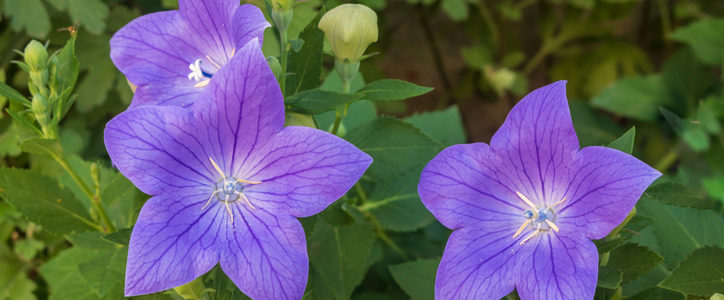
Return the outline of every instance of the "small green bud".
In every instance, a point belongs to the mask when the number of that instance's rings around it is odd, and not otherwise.
[[[31,70],[42,70],[46,68],[48,58],[48,54],[47,50],[44,45],[39,42],[33,39],[26,47],[24,51],[24,55],[25,61]]]
[[[280,32],[282,31],[286,32],[291,22],[293,16],[293,12],[294,0],[267,0],[267,5],[271,10],[270,14],[273,22]]]
[[[366,6],[359,4],[342,4],[327,12],[321,19],[318,26],[324,33],[337,59],[342,62],[347,61],[351,63],[355,63],[359,61],[366,49],[372,42],[376,42],[378,38],[377,16],[374,11]]]
[[[281,65],[279,61],[276,57],[270,56],[266,58],[267,62],[273,73],[277,79],[280,78],[282,70]]]
[[[31,110],[36,120],[42,126],[47,125],[48,117],[48,102],[46,98],[42,95],[38,93],[33,95],[31,102]]]

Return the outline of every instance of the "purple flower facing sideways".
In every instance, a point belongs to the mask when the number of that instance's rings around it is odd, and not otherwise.
[[[597,281],[598,253],[592,239],[601,239],[624,220],[648,185],[662,174],[630,155],[613,149],[594,146],[581,149],[573,126],[565,94],[565,81],[560,81],[533,91],[516,105],[488,145],[484,143],[457,145],[445,149],[428,164],[422,173],[418,188],[423,203],[443,225],[454,230],[449,239],[437,272],[435,291],[435,299],[499,299],[516,289],[521,299],[567,299],[578,300],[593,299]]]
[[[351,144],[331,134],[313,128],[290,126],[284,128],[284,111],[282,94],[257,42],[253,40],[245,46],[219,71],[191,109],[171,106],[141,106],[122,113],[108,123],[105,132],[105,143],[113,164],[142,191],[153,196],[142,208],[130,240],[125,283],[125,296],[157,292],[187,283],[208,271],[218,263],[231,280],[247,295],[256,299],[300,299],[307,283],[308,262],[305,234],[298,218],[317,214],[349,190],[371,163],[372,159]]]
[[[111,57],[114,63],[133,85],[137,86],[132,106],[148,104],[165,105],[188,106],[210,81],[211,77],[237,53],[239,49],[256,38],[261,46],[264,29],[270,26],[260,9],[249,4],[239,6],[239,0],[179,0],[179,10],[153,13],[139,17],[117,31],[111,40]]]

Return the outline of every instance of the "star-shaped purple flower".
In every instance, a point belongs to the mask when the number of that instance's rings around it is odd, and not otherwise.
[[[573,126],[565,94],[565,81],[560,81],[533,91],[515,106],[489,144],[482,143],[455,145],[444,150],[427,165],[422,173],[418,188],[423,203],[443,225],[454,230],[449,239],[437,272],[435,299],[499,299],[516,289],[521,299],[593,299],[597,281],[598,261],[597,249],[591,240],[603,238],[625,218],[648,185],[662,174],[630,155],[613,149],[594,146],[580,149]]]
[[[159,12],[145,15],[134,20],[116,32],[110,42],[111,48],[111,58],[115,64],[131,83],[137,86],[132,106],[148,104],[184,106],[189,106],[208,83],[211,77],[237,53],[239,49],[256,38],[261,46],[264,29],[270,26],[259,8],[249,4],[239,6],[239,0],[179,0],[179,10]]]
[[[105,132],[105,143],[114,165],[142,191],[153,196],[142,208],[131,236],[126,273],[125,292],[127,296],[157,292],[184,284],[203,274],[219,263],[224,271],[244,293],[255,299],[300,299],[307,283],[308,267],[305,234],[297,218],[317,214],[349,190],[371,163],[372,159],[351,144],[331,134],[312,128],[291,126],[284,127],[283,98],[276,80],[268,66],[257,41],[251,41],[237,53],[200,95],[192,109],[170,106],[141,106],[122,113],[108,123]]]

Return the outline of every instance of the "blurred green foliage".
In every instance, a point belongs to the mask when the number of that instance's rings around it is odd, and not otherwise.
[[[329,131],[334,120],[333,106],[351,103],[339,132],[359,147],[414,146],[418,151],[401,151],[397,148],[379,153],[367,176],[358,187],[364,192],[354,191],[320,215],[302,220],[308,236],[311,264],[307,299],[400,299],[431,299],[435,270],[449,233],[421,205],[415,189],[421,166],[444,146],[466,142],[486,142],[510,107],[527,92],[546,83],[566,78],[572,115],[582,145],[607,145],[634,154],[666,175],[646,192],[637,206],[637,215],[617,233],[597,242],[603,260],[596,298],[611,299],[619,295],[640,299],[692,299],[723,291],[717,272],[722,270],[724,181],[724,1],[713,0],[359,0],[377,11],[380,17],[380,41],[370,48],[381,53],[367,60],[352,85],[353,96],[341,99],[342,81],[332,72],[332,58],[324,56],[324,68],[309,82],[290,80],[287,102],[294,112],[312,114],[316,126]],[[123,75],[117,71],[109,57],[109,39],[116,30],[142,14],[178,7],[174,0],[2,0],[0,4],[0,94],[0,166],[28,169],[2,169],[0,197],[0,299],[120,299],[127,244],[138,211],[147,197],[110,166],[101,135],[106,121],[127,108],[133,95]],[[74,107],[61,117],[57,144],[41,139],[28,140],[30,128],[12,119],[10,112],[34,121],[18,99],[37,94],[29,83],[33,78],[19,53],[34,38],[49,49],[62,49],[70,39],[69,26],[78,27],[75,54],[79,63]],[[290,58],[291,63],[310,54],[305,46],[323,42],[314,30],[304,31],[323,5],[329,9],[343,2],[336,0],[311,0],[297,3],[289,32],[290,41],[302,36],[305,42]],[[369,100],[398,100],[393,93],[365,95],[366,82],[404,92],[406,97],[429,91],[420,87],[382,79],[391,70],[417,66],[433,74],[418,82],[415,73],[404,79],[437,88],[430,96],[403,102],[374,102]],[[202,296],[217,299],[237,299],[243,296],[217,267],[196,284],[216,291]],[[94,227],[102,218],[94,208],[93,195],[101,199],[117,232],[104,235]],[[267,30],[263,49],[266,55],[279,56],[279,40],[274,30]],[[418,54],[400,52],[396,47],[424,52],[426,60],[398,59]],[[179,295],[158,294],[139,298],[179,298]],[[382,139],[375,136],[380,127],[392,131]],[[66,174],[69,170],[78,175],[81,186]],[[713,272],[691,272],[713,265]],[[13,88],[20,96],[7,98]],[[263,9],[263,1],[250,1]],[[380,117],[386,114],[405,118]]]

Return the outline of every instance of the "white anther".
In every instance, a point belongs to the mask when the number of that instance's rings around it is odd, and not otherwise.
[[[189,70],[190,68],[191,72],[188,76],[188,80],[193,80],[197,82],[199,82],[205,79],[206,79],[201,69],[202,59],[198,59],[193,62],[193,63],[189,65]]]

